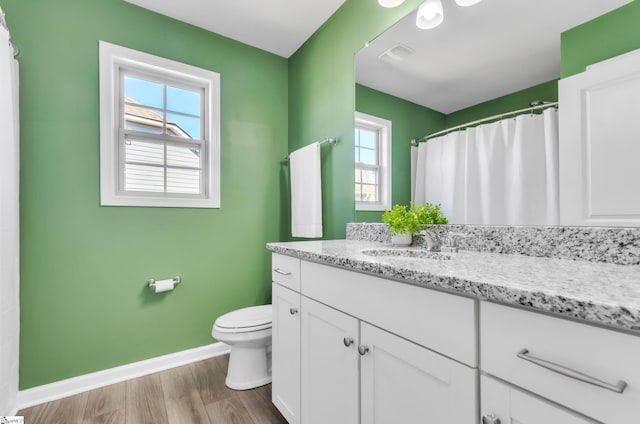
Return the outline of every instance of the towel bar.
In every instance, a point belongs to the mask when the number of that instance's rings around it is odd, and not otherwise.
[[[329,138],[319,142],[320,145],[327,144],[336,144],[338,143],[338,139],[336,138]],[[284,157],[281,162],[288,162],[289,160],[289,156]]]

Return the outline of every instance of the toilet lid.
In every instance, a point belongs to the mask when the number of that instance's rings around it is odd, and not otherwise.
[[[223,315],[216,319],[215,324],[217,327],[230,329],[237,328],[248,328],[261,326],[262,327],[270,325],[272,321],[272,305],[260,305],[262,306],[257,306],[240,309]]]

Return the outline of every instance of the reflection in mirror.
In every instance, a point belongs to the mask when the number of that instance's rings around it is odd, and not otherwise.
[[[406,16],[358,52],[356,56],[356,111],[375,115],[393,121],[393,204],[406,204],[410,201],[440,203],[451,223],[505,225],[553,225],[558,223],[558,134],[557,112],[554,108],[528,113],[531,101],[557,102],[558,97],[557,82],[560,76],[560,34],[565,31],[630,2],[630,0],[589,0],[571,1],[543,0],[535,2],[484,0],[471,7],[459,7],[452,1],[443,1],[444,20],[436,29],[422,30],[416,26],[416,10]],[[410,141],[463,124],[463,129],[419,144],[410,154]],[[492,117],[486,124],[465,130],[467,123]],[[514,119],[508,112],[527,108],[527,113]],[[359,221],[378,220],[376,216],[356,214]]]
[[[355,189],[356,211],[366,211],[370,213],[383,211],[391,207],[390,188],[391,180],[390,167],[390,140],[391,122],[374,116],[356,112],[355,121]]]

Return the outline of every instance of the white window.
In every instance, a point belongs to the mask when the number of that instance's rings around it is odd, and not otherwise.
[[[356,210],[367,211],[376,211],[387,210],[391,208],[391,133],[392,125],[391,121],[362,113],[356,112],[355,127],[355,188]]]
[[[219,74],[203,69],[100,41],[100,99],[101,133],[100,146],[101,182],[101,204],[119,206],[186,207],[220,208]]]

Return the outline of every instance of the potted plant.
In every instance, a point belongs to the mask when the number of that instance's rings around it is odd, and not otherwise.
[[[448,222],[447,218],[443,214],[441,210],[441,205],[434,205],[427,202],[425,205],[417,207],[411,203],[411,208],[417,216],[420,224],[423,225],[430,225],[447,224]]]
[[[421,230],[422,227],[412,206],[408,208],[402,205],[395,205],[390,211],[386,211],[382,216],[382,221],[387,225],[391,238],[391,242],[395,245],[407,246],[411,244],[413,234]]]
[[[447,224],[448,221],[441,212],[440,205],[435,205],[428,203],[422,206],[415,206],[412,202],[409,207],[401,205],[395,205],[390,211],[386,211],[382,216],[382,221],[387,225],[391,238],[391,242],[395,245],[406,246],[411,244],[413,234],[422,230],[424,225]]]

